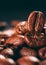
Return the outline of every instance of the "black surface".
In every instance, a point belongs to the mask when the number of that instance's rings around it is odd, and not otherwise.
[[[7,1],[9,0],[4,1],[6,0],[1,0],[0,5],[0,22],[3,21],[10,21],[14,19],[17,20],[27,20],[28,17],[30,12],[35,11],[33,10],[42,11],[45,15],[46,17],[46,0],[11,0]]]

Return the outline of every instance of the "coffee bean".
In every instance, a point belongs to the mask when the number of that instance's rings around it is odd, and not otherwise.
[[[40,34],[42,33],[38,34],[40,33],[32,35],[28,33],[28,34],[25,35],[25,41],[28,46],[33,47],[40,47],[46,45],[45,41],[44,34]]]
[[[46,59],[46,47],[42,48],[41,48],[38,53],[40,58],[45,59]]]
[[[44,14],[42,12],[38,12],[36,21],[35,28],[36,33],[38,30],[38,32],[42,30],[44,26],[45,22]]]
[[[37,54],[35,50],[29,48],[23,47],[20,51],[20,55],[23,56],[37,56]]]
[[[16,64],[14,60],[10,58],[6,58],[6,60],[9,64],[13,65],[17,65]]]
[[[16,65],[13,59],[9,58],[5,58],[4,56],[0,55],[1,56],[0,61],[0,65]]]
[[[35,57],[31,56],[25,56],[23,57],[22,57],[16,61],[17,63],[17,65],[38,65],[40,61],[38,61],[40,60]]]
[[[12,49],[8,48],[5,49],[0,52],[0,54],[1,54],[5,56],[6,57],[10,57],[14,56],[14,53]]]
[[[34,29],[33,30],[34,27],[35,20],[36,18],[37,12],[32,11],[34,12],[30,13],[30,14],[28,18],[28,29],[31,33]]]
[[[27,22],[25,21],[23,21],[21,22],[16,25],[16,29],[14,30],[16,30],[18,34],[22,34],[26,33],[27,29],[28,31],[27,26]]]
[[[16,32],[15,28],[9,28],[11,29],[4,30],[2,33],[2,37],[6,38],[5,39],[10,37],[11,36],[18,33]]]
[[[4,56],[0,54],[0,59],[5,59],[5,56]]]
[[[23,45],[24,41],[24,36],[22,35],[14,35],[12,36],[6,40],[5,45],[8,46],[6,45],[12,46],[16,47],[15,48],[20,46]]]
[[[34,31],[38,32],[42,30],[44,26],[45,21],[44,14],[42,12],[38,11],[34,11],[31,13],[30,14],[28,18],[28,29],[31,33],[33,31],[34,33]]]

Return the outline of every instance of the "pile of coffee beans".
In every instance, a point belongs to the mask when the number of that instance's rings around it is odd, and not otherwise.
[[[31,12],[27,20],[28,21],[14,21],[16,20],[11,21],[10,26],[11,24],[11,27],[7,29],[2,29],[2,27],[5,27],[9,24],[5,25],[7,24],[3,25],[1,24],[5,24],[3,22],[1,23],[0,28],[0,65],[46,65],[46,24],[45,20],[46,22],[44,14],[40,11],[34,11],[32,12]]]

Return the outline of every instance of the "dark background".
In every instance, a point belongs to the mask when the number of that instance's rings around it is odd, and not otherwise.
[[[3,21],[7,21],[8,22],[15,19],[16,20],[27,20],[28,17],[30,12],[35,11],[33,10],[42,11],[45,15],[46,18],[46,0],[11,0],[7,1],[9,0],[4,1],[6,0],[1,0],[0,5],[0,22]]]

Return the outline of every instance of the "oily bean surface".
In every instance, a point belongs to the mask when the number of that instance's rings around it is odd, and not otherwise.
[[[34,11],[29,15],[28,20],[28,29],[31,33],[33,31],[34,33],[34,31],[38,32],[42,30],[44,26],[45,21],[44,14],[42,12],[38,11]]]

